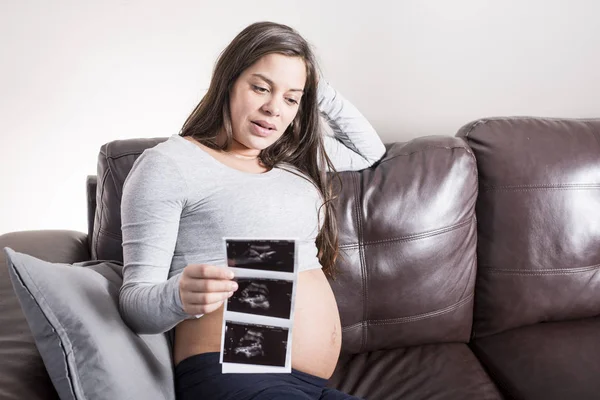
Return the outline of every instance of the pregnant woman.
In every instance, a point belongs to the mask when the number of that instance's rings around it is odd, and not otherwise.
[[[124,281],[120,293],[120,309],[125,322],[138,333],[172,332],[177,399],[348,399],[353,397],[325,387],[337,364],[341,343],[341,330],[338,308],[328,280],[338,253],[338,238],[333,204],[332,181],[337,171],[358,170],[370,167],[383,156],[385,149],[376,132],[359,111],[319,76],[314,55],[308,43],[294,30],[282,24],[263,22],[250,25],[237,35],[221,54],[215,66],[209,89],[183,126],[182,131],[140,155],[125,182],[122,199],[122,224],[124,263]],[[219,357],[223,316],[223,303],[238,288],[223,252],[222,237],[298,238],[298,277],[292,341],[292,372],[287,374],[222,374]],[[248,337],[249,349],[255,351],[260,337]],[[319,123],[321,114],[332,129],[327,133]]]

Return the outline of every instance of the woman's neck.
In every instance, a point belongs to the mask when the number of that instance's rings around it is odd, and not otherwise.
[[[260,150],[254,149],[249,148],[244,145],[233,138],[230,144],[224,151],[228,152],[235,156],[240,156],[237,158],[246,159],[256,159],[260,154]],[[226,143],[227,139],[227,134],[223,129],[216,139],[217,143],[221,146]]]

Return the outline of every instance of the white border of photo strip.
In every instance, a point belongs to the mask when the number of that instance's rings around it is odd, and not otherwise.
[[[227,241],[290,241],[294,243],[294,260],[293,273],[233,267],[229,267],[234,273],[236,278],[257,278],[292,281],[292,290],[290,319],[273,317],[230,311],[227,310],[228,299],[224,301],[224,306],[221,339],[220,354],[219,360],[222,365],[222,373],[290,373],[292,368],[292,332],[297,284],[298,262],[298,239],[285,237],[273,238],[254,237],[250,238],[244,237],[223,237],[222,240],[225,259],[225,265],[228,266],[227,253]],[[285,363],[283,367],[252,364],[233,363],[229,362],[223,362],[225,339],[225,326],[228,321],[234,322],[281,327],[288,329]]]

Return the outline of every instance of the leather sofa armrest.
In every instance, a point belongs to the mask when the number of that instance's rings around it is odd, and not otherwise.
[[[36,231],[21,231],[8,233],[0,236],[0,248],[9,247],[18,252],[22,252],[49,262],[58,263],[72,263],[90,260],[90,256],[88,242],[88,235],[80,232],[64,230],[38,230]],[[0,255],[0,267],[4,273],[6,266],[6,262],[4,254]]]
[[[9,276],[5,253],[1,250],[5,247],[51,262],[60,263],[72,263],[90,260],[87,234],[73,231],[59,230],[43,230],[41,231],[24,231],[8,233],[0,236],[0,361],[0,398],[8,400],[26,399],[37,400],[57,400],[58,396],[51,382],[35,343],[29,327],[12,286]]]

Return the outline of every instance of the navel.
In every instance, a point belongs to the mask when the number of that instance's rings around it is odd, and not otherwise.
[[[336,343],[337,335],[337,325],[334,324],[333,331],[331,337],[331,341],[334,345]]]

